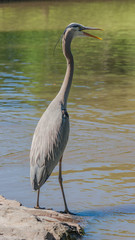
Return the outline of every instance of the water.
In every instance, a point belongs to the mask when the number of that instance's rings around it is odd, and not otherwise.
[[[103,42],[96,39],[77,39],[71,44],[75,62],[75,69],[73,82],[68,102],[68,111],[70,116],[71,128],[69,141],[63,158],[63,175],[65,192],[70,210],[84,217],[86,221],[85,227],[86,233],[84,239],[102,240],[107,239],[135,239],[135,193],[134,189],[135,183],[134,145],[135,139],[135,50],[134,12],[135,3],[131,1],[104,1],[72,2],[72,8],[70,2],[43,2],[1,4],[0,7],[0,127],[0,193],[6,197],[20,201],[24,206],[34,207],[37,195],[31,189],[29,178],[29,153],[33,132],[40,117],[50,102],[59,90],[65,73],[66,63],[59,43],[53,56],[54,46],[66,26],[71,22],[78,22],[86,25],[104,28],[105,32],[96,32],[96,36],[103,37]],[[40,206],[52,207],[56,210],[64,210],[63,202],[58,181],[58,166],[41,190]]]

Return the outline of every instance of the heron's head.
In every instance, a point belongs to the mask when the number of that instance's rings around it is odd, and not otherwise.
[[[80,24],[76,23],[72,23],[68,25],[65,30],[63,34],[63,36],[67,35],[68,32],[72,38],[72,39],[76,37],[91,37],[96,38],[102,40],[102,38],[95,36],[84,31],[87,30],[103,30],[103,29],[91,27],[86,27]]]

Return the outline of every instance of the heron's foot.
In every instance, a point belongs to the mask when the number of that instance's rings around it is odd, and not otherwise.
[[[40,209],[42,210],[45,209],[43,210],[47,209],[43,207],[43,208],[39,206],[34,206],[35,209]]]
[[[64,211],[60,211],[60,213],[64,214],[77,215],[71,212],[70,212],[68,209]]]
[[[33,207],[36,209],[45,210],[54,210],[52,208],[48,208],[37,206]]]

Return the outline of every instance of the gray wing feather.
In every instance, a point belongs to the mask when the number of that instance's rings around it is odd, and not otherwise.
[[[33,137],[30,154],[30,173],[31,183],[34,189],[36,190],[42,186],[48,178],[62,156],[68,140],[69,132],[69,120],[68,115],[66,111],[61,109],[61,104],[57,105],[51,104],[49,106],[42,116],[38,123]]]

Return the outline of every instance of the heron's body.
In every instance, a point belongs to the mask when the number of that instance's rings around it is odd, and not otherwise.
[[[62,156],[68,140],[69,132],[69,118],[65,108],[64,110],[61,102],[54,103],[56,101],[52,101],[51,103],[44,113],[39,121],[35,131],[32,143],[31,150],[30,158],[31,160],[31,181],[32,185],[35,190],[39,189],[45,182],[48,178],[59,161]]]
[[[32,142],[30,154],[30,177],[32,186],[34,190],[38,190],[37,207],[39,207],[39,192],[40,188],[46,181],[51,174],[53,170],[59,161],[59,180],[63,196],[65,207],[65,211],[69,213],[67,206],[65,198],[64,191],[62,183],[62,176],[61,165],[63,153],[67,144],[69,133],[69,117],[67,111],[67,101],[69,93],[71,86],[74,68],[74,63],[72,54],[70,46],[73,38],[77,36],[87,36],[96,37],[81,31],[86,29],[93,30],[100,30],[98,29],[85,27],[79,24],[74,23],[69,25],[65,30],[63,35],[62,42],[63,53],[67,61],[67,68],[64,80],[59,92],[52,102],[50,104],[44,113],[39,121],[35,130]]]

